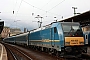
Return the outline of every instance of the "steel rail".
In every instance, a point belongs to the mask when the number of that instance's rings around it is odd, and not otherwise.
[[[30,58],[30,57],[19,50],[17,48],[17,51],[24,55],[26,57],[31,60],[34,60]]]
[[[18,60],[13,52],[7,47],[6,47],[10,52],[15,60]],[[4,44],[4,46],[5,46],[5,45]]]
[[[17,49],[15,49],[26,57],[31,60],[33,60],[33,59],[29,57],[29,56]],[[13,47],[14,46],[16,45],[7,44],[9,45]],[[8,43],[4,43],[6,44]]]

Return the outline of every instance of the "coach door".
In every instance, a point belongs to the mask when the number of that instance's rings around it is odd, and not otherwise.
[[[51,28],[51,34],[52,46],[53,48],[55,45],[55,37],[56,39],[55,35],[57,30],[55,26],[54,28]]]
[[[88,44],[88,34],[85,34],[85,44]]]
[[[27,33],[26,37],[27,43],[26,41],[28,47],[29,43],[29,38]]]

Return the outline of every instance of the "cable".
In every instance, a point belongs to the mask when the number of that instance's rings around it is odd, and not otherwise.
[[[15,8],[17,3],[17,0],[16,0],[15,7],[14,5],[13,12]]]
[[[23,0],[23,2],[24,2],[31,6],[40,10],[44,11],[46,11],[42,9],[30,4],[30,3],[27,2]]]
[[[34,8],[36,8],[42,11],[46,12],[57,15],[59,14],[52,13],[48,11],[46,11],[33,5],[29,3],[24,0],[22,1],[33,7]],[[59,4],[60,4],[60,3],[59,2]]]
[[[18,13],[23,0],[21,0],[20,4],[17,11],[15,19],[15,21]],[[13,12],[14,14],[14,11]]]
[[[63,0],[63,1],[56,5],[52,8],[47,11],[46,10],[46,15],[48,11],[50,13],[49,11],[53,9],[65,1],[66,0]],[[58,14],[52,13],[56,15]],[[43,13],[42,15],[44,15]],[[60,16],[59,14],[58,16]]]
[[[42,6],[42,8],[49,4],[52,0],[49,0],[46,4]]]
[[[63,1],[56,5],[47,11],[49,11],[53,9],[65,1],[66,0],[63,0]]]
[[[65,1],[66,0],[64,0],[55,6],[49,10],[47,11],[44,10],[33,5],[29,3],[24,0],[21,0],[21,2],[18,9],[17,14],[19,10],[22,2],[24,2],[33,7],[34,8],[38,9],[45,12],[45,13],[49,13],[54,14],[59,16],[61,15],[59,15],[51,12],[49,11],[53,9]],[[47,3],[48,4],[51,0]],[[44,15],[43,13],[42,15]]]
[[[21,0],[19,7],[17,11],[17,14],[19,10],[23,0]]]

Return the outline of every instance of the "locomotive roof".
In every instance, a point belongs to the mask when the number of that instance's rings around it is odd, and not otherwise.
[[[71,23],[75,24],[79,24],[79,22],[59,22],[62,23],[67,23],[67,24]]]
[[[30,33],[31,33],[42,30],[49,28],[50,28],[53,23],[58,23],[59,22],[60,23],[64,23],[71,24],[69,23],[79,24],[79,22],[62,22],[58,21],[58,22],[52,22],[52,23],[45,26],[43,26],[40,28],[35,29],[31,30],[30,29]]]

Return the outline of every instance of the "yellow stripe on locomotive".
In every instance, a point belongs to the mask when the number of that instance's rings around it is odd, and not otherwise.
[[[79,46],[77,45],[81,46],[79,45],[84,45],[84,38],[82,37],[65,37],[65,46],[77,46],[75,45]]]

